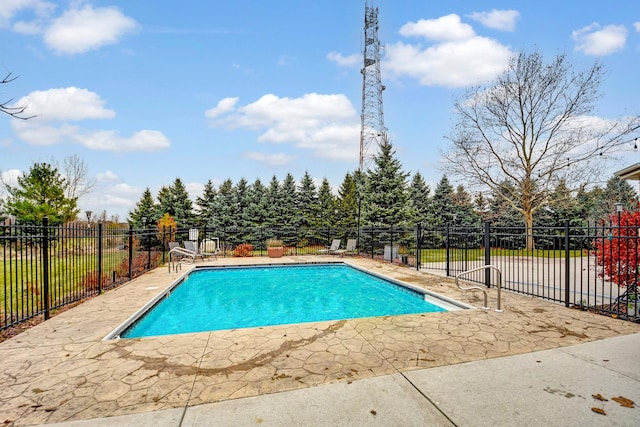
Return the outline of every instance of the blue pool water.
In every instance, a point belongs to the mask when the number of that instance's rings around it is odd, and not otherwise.
[[[390,315],[447,311],[424,300],[423,294],[387,281],[345,265],[311,265],[307,266],[279,266],[205,269],[193,272],[150,310],[119,335],[124,338],[128,338],[263,326]]]

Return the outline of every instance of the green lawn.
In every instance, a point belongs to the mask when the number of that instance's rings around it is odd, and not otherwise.
[[[565,258],[565,250],[545,250],[541,249],[531,250],[522,249],[516,250],[493,248],[490,251],[490,256],[513,257],[553,258]],[[478,260],[484,260],[484,248],[476,249],[449,249],[449,261]],[[446,262],[446,249],[421,249],[421,263],[432,262]],[[571,257],[582,257],[587,255],[581,250],[573,250],[569,252]]]
[[[5,302],[15,308],[27,303],[26,296],[39,302],[43,289],[42,277],[43,273],[43,265],[40,255],[29,259],[23,258],[6,259],[2,261],[3,267],[0,271],[0,309],[4,309]],[[54,299],[58,299],[73,292],[78,292],[86,281],[89,274],[93,272],[97,273],[97,256],[92,254],[83,254],[83,255],[59,257],[55,256],[51,257],[49,267],[49,275],[50,293]],[[128,251],[108,252],[103,257],[103,273],[109,275],[128,255]]]

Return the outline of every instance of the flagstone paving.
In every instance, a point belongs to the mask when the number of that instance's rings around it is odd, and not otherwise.
[[[18,426],[97,418],[176,408],[385,375],[392,373],[525,353],[640,332],[640,325],[565,307],[560,305],[507,292],[502,293],[502,311],[474,309],[440,313],[394,316],[209,332],[136,339],[102,340],[106,335],[177,278],[164,267],[156,269],[124,285],[62,313],[0,344],[0,425]],[[460,291],[450,279],[363,258],[345,258],[345,261],[475,306],[482,302],[477,293]],[[273,263],[269,258],[221,259],[210,262],[215,265]],[[335,257],[283,257],[278,262],[324,261]],[[490,306],[496,307],[495,290],[490,290]]]

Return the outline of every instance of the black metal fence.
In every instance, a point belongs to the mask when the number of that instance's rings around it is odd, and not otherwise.
[[[571,226],[567,221],[563,227],[535,227],[529,237],[535,245],[527,250],[527,233],[523,227],[493,227],[489,222],[474,227],[449,225],[438,227],[418,226],[418,268],[450,276],[491,264],[501,271],[503,289],[560,303],[566,306],[630,320],[640,321],[640,308],[638,287],[640,256],[640,224],[601,224],[593,226]],[[481,269],[477,272],[463,278],[483,284],[489,287],[496,284],[497,273]]]
[[[343,247],[348,239],[357,239],[357,254],[450,276],[484,265],[494,265],[502,271],[503,287],[512,291],[546,299],[582,309],[639,321],[637,299],[639,229],[638,225],[582,227],[536,228],[532,235],[536,250],[525,250],[526,234],[523,228],[497,228],[490,225],[432,227],[422,224],[412,227],[315,228],[272,228],[266,227],[211,229],[138,229],[97,224],[51,227],[45,222],[40,226],[0,226],[0,252],[3,261],[0,276],[0,331],[39,316],[49,317],[53,311],[95,295],[123,283],[167,261],[168,242],[191,240],[195,240],[218,239],[223,257],[246,256],[265,256],[267,239],[282,239],[286,255],[313,255],[326,248],[335,239],[340,239]],[[470,279],[491,286],[496,280],[490,273],[479,273]]]

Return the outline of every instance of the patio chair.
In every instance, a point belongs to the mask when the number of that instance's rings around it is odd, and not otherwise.
[[[200,250],[206,246],[204,245],[205,241],[203,241],[203,244],[200,248],[195,241],[188,240],[184,242],[184,247],[188,252],[193,253],[193,258],[195,262],[199,258],[201,259],[214,257],[217,261],[217,252],[205,252]]]
[[[355,255],[357,250],[357,239],[348,239],[347,242],[345,251],[343,255],[345,254],[350,255]]]
[[[352,253],[355,251],[356,247],[356,239],[348,239],[347,244],[345,249],[339,249],[332,252],[331,251],[332,254],[337,255],[344,256],[344,254],[348,253]]]
[[[331,254],[338,250],[339,250],[341,239],[334,239],[332,242],[331,246],[325,249],[322,249],[318,251],[319,253],[324,254]]]

